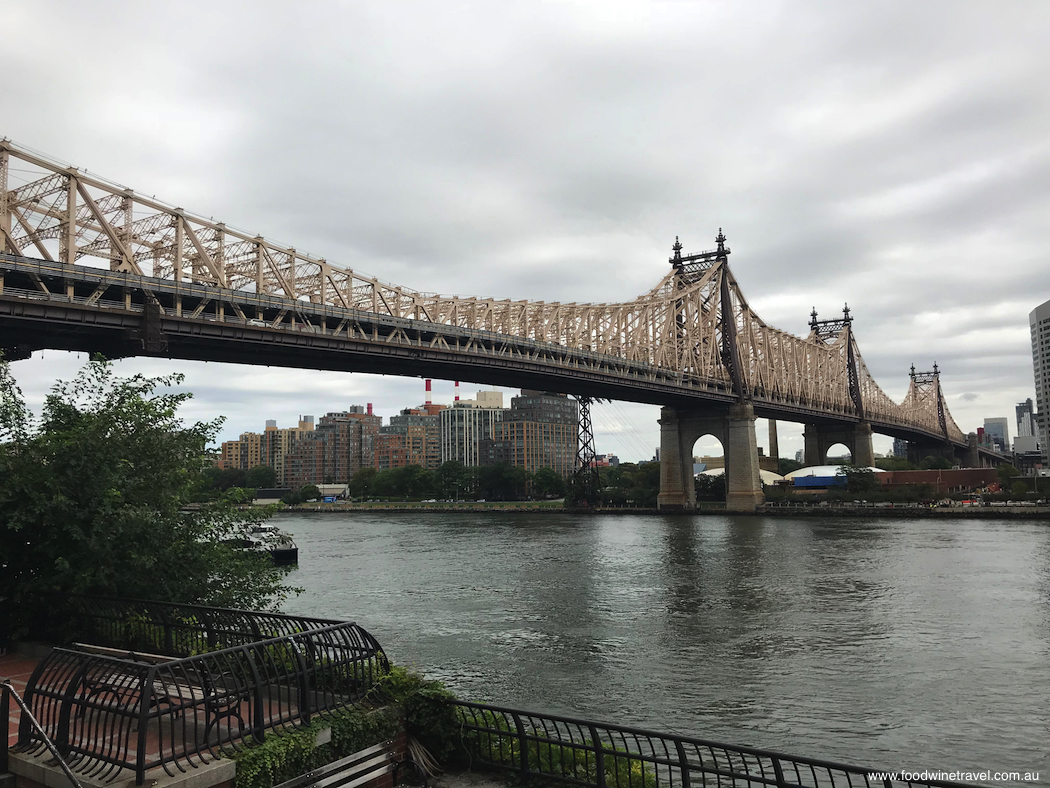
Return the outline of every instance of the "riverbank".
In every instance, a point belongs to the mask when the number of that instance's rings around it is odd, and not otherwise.
[[[631,515],[648,514],[671,515],[757,515],[773,517],[807,518],[818,517],[892,518],[963,518],[1000,519],[1050,519],[1050,506],[973,506],[927,507],[902,504],[881,506],[789,506],[767,505],[753,511],[727,510],[723,504],[704,502],[696,510],[676,511],[647,508],[610,507],[571,511],[580,515]],[[504,502],[446,503],[434,502],[358,503],[344,502],[290,506],[283,511],[308,514],[313,513],[329,514],[370,512],[399,514],[423,512],[436,513],[540,513],[563,514],[569,512],[558,502]]]

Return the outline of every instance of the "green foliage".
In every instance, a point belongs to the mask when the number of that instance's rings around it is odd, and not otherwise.
[[[277,482],[276,471],[273,467],[266,465],[260,465],[252,468],[247,471],[244,486],[252,489],[269,488],[274,488]]]
[[[505,501],[510,500],[519,501],[525,499],[530,476],[525,468],[504,463],[495,464],[481,467],[478,474],[478,496],[487,500]]]
[[[598,760],[590,750],[590,743],[577,747],[532,741],[526,743],[526,758],[529,769],[539,778],[543,775],[553,775],[592,785],[598,782]],[[463,733],[462,743],[472,759],[493,761],[516,769],[520,767],[520,744],[517,734],[505,716],[483,710],[478,716],[477,722],[486,727],[507,732],[507,736],[485,732],[471,731]],[[611,788],[657,788],[658,784],[654,768],[622,748],[605,745],[602,760],[605,784]],[[543,737],[549,734],[542,730],[526,731],[527,734]]]
[[[846,491],[853,495],[868,495],[881,490],[881,484],[878,479],[876,472],[869,468],[848,464],[841,466],[841,472],[846,478]]]
[[[1012,480],[1021,475],[1020,471],[1016,467],[1011,464],[1004,464],[997,467],[997,472],[1000,482],[1004,489],[1009,488]]]
[[[779,458],[778,463],[778,473],[781,475],[785,475],[801,468],[804,467],[804,464],[795,460],[786,458]]]
[[[410,465],[399,468],[378,471],[372,482],[371,495],[383,498],[420,499],[431,495],[435,485],[434,473],[418,465]]]
[[[1022,498],[1027,497],[1029,490],[1028,486],[1025,482],[1017,480],[1010,485],[1010,492],[1013,497]]]
[[[58,382],[46,399],[39,423],[32,421],[6,363],[0,362],[0,556],[0,597],[10,597],[22,619],[8,624],[21,629],[32,614],[31,601],[45,594],[95,594],[258,609],[275,607],[292,589],[283,584],[284,573],[265,558],[227,545],[245,527],[267,519],[269,511],[237,508],[244,496],[235,488],[192,510],[183,509],[200,483],[206,446],[215,437],[222,420],[185,426],[176,411],[192,395],[175,390],[182,376],[117,378],[108,361],[91,360],[73,382]]]
[[[477,478],[474,468],[468,468],[459,461],[452,460],[441,464],[435,472],[436,493],[443,499],[458,500],[465,496],[470,497],[475,497]]]
[[[421,743],[439,762],[446,762],[459,739],[460,725],[455,708],[448,702],[456,698],[441,682],[426,679],[422,674],[400,666],[391,666],[389,672],[380,679],[373,688],[373,692],[378,696],[401,705],[405,712],[407,732]]]
[[[725,474],[717,475],[698,474],[694,480],[694,485],[697,501],[725,502],[727,494],[726,489],[726,478]]]
[[[874,464],[877,468],[888,471],[918,470],[919,467],[905,458],[893,457],[883,457],[875,459]]]
[[[287,494],[281,498],[282,503],[290,505],[298,505],[310,501],[319,499],[321,496],[320,489],[315,485],[310,484],[302,486],[299,490]]]
[[[953,467],[953,463],[946,458],[937,456],[927,456],[920,464],[920,469],[926,470],[935,469],[950,469]]]
[[[643,464],[623,463],[615,467],[601,469],[604,502],[610,505],[647,508],[655,508],[659,491],[660,464],[656,462],[648,462]]]
[[[350,482],[351,495],[354,497],[368,497],[371,493],[374,480],[377,474],[377,470],[373,467],[365,467],[360,469],[355,473]]]
[[[264,742],[250,747],[234,756],[237,763],[235,788],[268,788],[336,760],[393,737],[397,730],[397,719],[391,711],[382,709],[369,711],[348,707],[323,719],[319,719],[300,729],[283,733],[269,732]],[[330,743],[315,748],[317,734],[327,726],[333,730]]]
[[[565,495],[566,489],[566,483],[562,476],[551,467],[541,467],[533,474],[532,483],[533,495],[539,499],[550,498],[557,498]]]

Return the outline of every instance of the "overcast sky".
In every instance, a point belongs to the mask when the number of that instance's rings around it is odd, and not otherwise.
[[[848,301],[863,358],[882,388],[899,402],[907,390],[909,364],[928,370],[937,360],[949,407],[963,431],[974,431],[986,417],[1007,416],[1014,434],[1014,404],[1034,394],[1027,313],[1050,297],[1050,2],[828,2],[664,3],[135,2],[0,0],[4,29],[0,135],[160,199],[397,284],[449,294],[591,302],[631,300],[660,280],[676,234],[689,252],[710,248],[720,226],[729,238],[731,268],[750,302],[768,323],[804,336],[811,308],[833,318]],[[299,417],[371,402],[384,417],[423,401],[423,383],[417,379],[129,359],[122,371],[183,371],[194,396],[187,418],[227,417],[222,438],[261,429],[269,417],[288,427]],[[616,402],[596,409],[597,449],[633,460],[649,458],[658,442],[657,408]],[[44,351],[12,368],[35,408],[56,377],[72,377],[80,361],[70,354]],[[781,455],[801,449],[801,426],[781,423]],[[435,401],[451,401],[452,384],[435,381]]]

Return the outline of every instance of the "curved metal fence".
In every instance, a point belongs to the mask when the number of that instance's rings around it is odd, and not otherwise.
[[[282,614],[150,601],[91,596],[83,596],[63,601],[63,608],[71,612],[72,620],[67,624],[76,635],[76,639],[119,648],[139,649],[181,656],[186,656],[306,631],[344,622],[335,620]],[[363,630],[359,630],[379,651],[379,644]]]
[[[86,613],[77,631],[86,641],[55,649],[38,664],[26,688],[24,700],[46,735],[77,772],[93,778],[114,779],[123,768],[131,769],[141,785],[146,771],[160,765],[170,775],[265,738],[267,730],[295,728],[362,700],[389,665],[376,639],[354,623],[220,609],[107,599],[78,600]],[[46,740],[22,717],[17,749],[34,754],[43,751]]]
[[[842,764],[628,727],[463,701],[452,701],[461,725],[463,742],[470,757],[488,766],[516,772],[523,781],[533,779],[556,781],[593,788],[832,788],[901,788],[905,786],[931,786],[935,788],[959,788],[965,784],[943,781],[916,781],[896,779],[893,775]]]

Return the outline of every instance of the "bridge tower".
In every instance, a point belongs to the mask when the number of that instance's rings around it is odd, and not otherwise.
[[[848,448],[854,465],[868,467],[874,465],[874,454],[872,442],[872,427],[866,418],[860,383],[855,342],[852,332],[852,317],[847,303],[844,307],[842,319],[818,320],[816,309],[811,312],[810,337],[826,344],[834,343],[843,348],[846,354],[848,377],[848,391],[857,420],[853,425],[812,423],[806,423],[804,432],[805,460],[807,465],[821,465],[825,462],[828,450],[834,445],[841,443]]]
[[[721,441],[724,450],[728,510],[751,511],[764,502],[759,471],[754,411],[743,374],[737,341],[737,324],[728,261],[730,250],[725,244],[726,239],[720,227],[716,249],[692,255],[682,255],[682,246],[677,237],[669,261],[676,273],[674,284],[676,291],[685,288],[708,276],[713,268],[718,279],[718,318],[720,339],[719,358],[728,375],[736,398],[734,403],[692,408],[662,407],[661,412],[661,482],[657,508],[664,510],[690,510],[696,507],[692,451],[695,441],[705,435],[712,435]],[[682,348],[687,352],[694,352],[694,348]]]
[[[955,450],[948,437],[949,433],[945,406],[939,380],[939,367],[935,361],[932,371],[917,372],[913,363],[910,368],[911,388],[908,397],[915,401],[934,403],[936,408],[938,432],[943,436],[943,440],[908,441],[908,461],[919,465],[927,456],[941,457],[956,462]],[[980,467],[981,461],[975,444],[968,445],[964,464],[968,467]]]
[[[579,434],[574,473],[571,483],[572,506],[579,508],[595,507],[599,504],[601,488],[590,410],[590,406],[597,400],[584,396],[576,396],[579,407]]]

